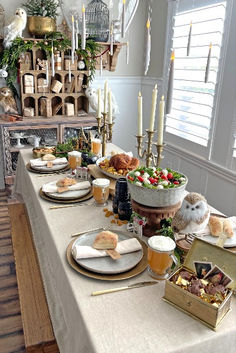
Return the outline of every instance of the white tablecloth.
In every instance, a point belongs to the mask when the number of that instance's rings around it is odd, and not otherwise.
[[[114,282],[99,281],[82,276],[73,270],[68,264],[66,258],[66,249],[71,239],[70,235],[77,232],[108,224],[110,220],[104,217],[102,209],[98,207],[86,206],[65,209],[49,210],[49,207],[53,204],[41,199],[38,194],[40,187],[46,182],[51,181],[61,176],[50,176],[40,177],[36,174],[28,172],[25,167],[32,155],[29,150],[22,150],[19,155],[16,178],[15,191],[22,195],[27,207],[39,260],[54,331],[61,353],[175,353],[197,353],[236,352],[236,301],[234,296],[232,300],[232,310],[223,321],[218,331],[215,332],[163,301],[162,297],[164,293],[164,281],[156,285],[91,298],[92,291],[118,287],[140,281],[151,280],[146,271],[142,274],[129,280]]]

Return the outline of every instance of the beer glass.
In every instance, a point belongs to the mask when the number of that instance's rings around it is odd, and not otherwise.
[[[98,178],[94,180],[93,180],[92,184],[93,188],[93,196],[95,200],[95,205],[98,206],[104,206],[108,204],[107,199],[108,201],[109,193],[110,180],[109,180],[105,178]]]
[[[176,246],[175,242],[169,237],[161,236],[154,236],[148,239],[148,271],[151,276],[156,279],[163,280],[168,278],[172,272],[171,269],[173,263],[175,264],[175,268],[172,270],[174,271],[178,264],[178,260],[174,254],[174,250]]]
[[[71,151],[73,152],[68,152],[68,160],[70,167],[72,170],[72,171],[76,169],[76,167],[82,166],[81,165],[81,152],[75,151]]]
[[[97,138],[92,138],[91,141],[91,152],[97,155],[99,154],[101,145],[101,140]]]

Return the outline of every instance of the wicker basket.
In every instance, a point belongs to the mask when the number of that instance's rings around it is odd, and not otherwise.
[[[143,205],[151,207],[161,207],[172,206],[176,204],[181,201],[184,195],[184,191],[186,187],[188,180],[184,174],[183,176],[186,180],[186,182],[178,187],[174,188],[166,189],[151,189],[133,184],[128,181],[128,186],[131,197],[133,200]]]

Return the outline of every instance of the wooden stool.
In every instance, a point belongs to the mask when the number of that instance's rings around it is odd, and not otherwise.
[[[132,201],[132,209],[141,216],[146,218],[147,222],[143,229],[143,234],[148,237],[155,235],[155,231],[160,228],[160,223],[162,219],[167,219],[165,218],[173,217],[174,215],[180,207],[182,202],[178,202],[176,205],[164,207],[151,207],[142,205],[133,200]]]

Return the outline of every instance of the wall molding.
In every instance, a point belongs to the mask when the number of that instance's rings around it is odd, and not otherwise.
[[[98,84],[104,84],[104,81],[107,80],[113,84],[113,83],[118,85],[121,84],[121,85],[128,84],[141,86],[142,78],[142,76],[107,76],[104,74],[104,75],[95,77],[93,83]]]
[[[200,167],[220,178],[221,178],[227,181],[235,184],[236,178],[236,173],[225,168],[211,161],[204,159],[199,156],[175,146],[168,143],[166,144],[165,150],[170,153],[179,157],[186,161],[191,163],[198,167]]]

